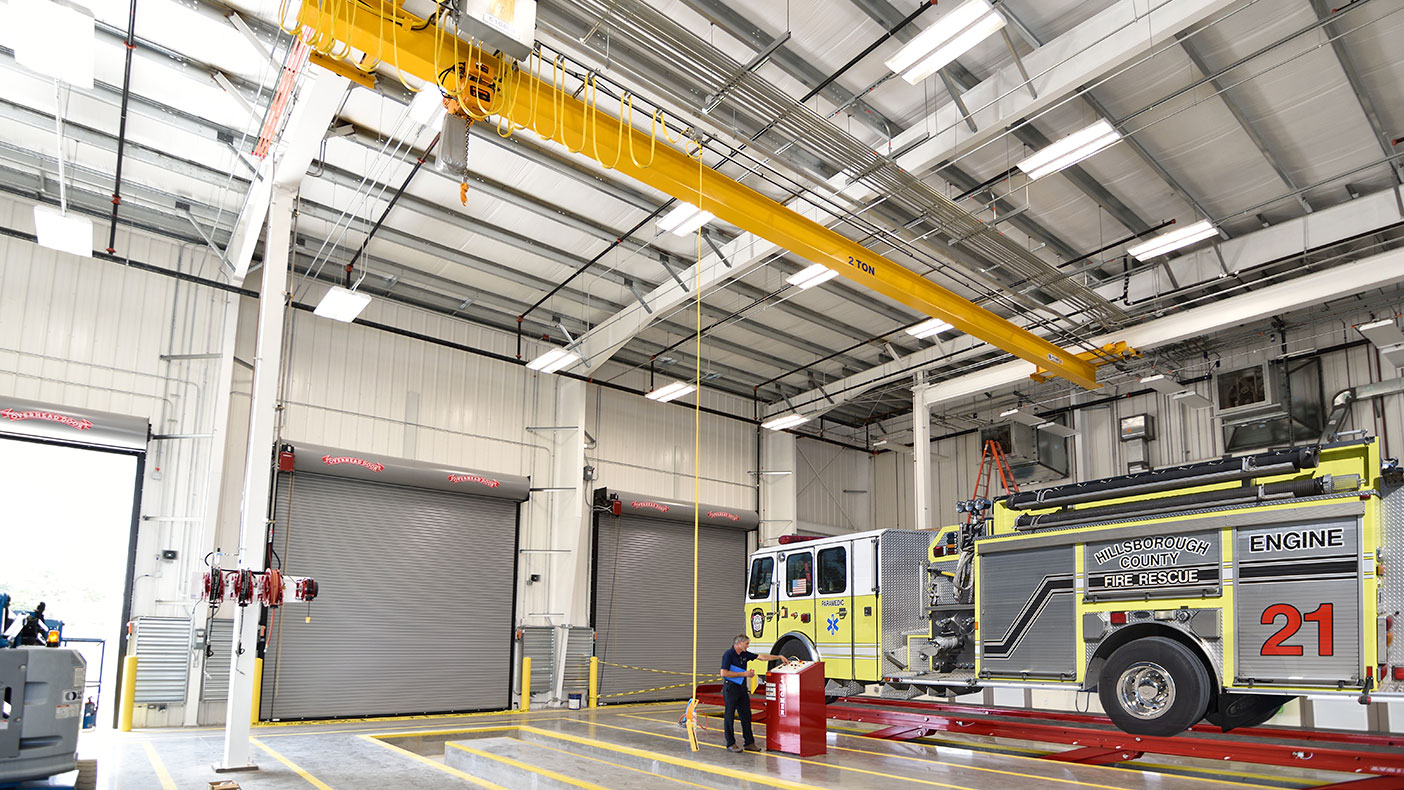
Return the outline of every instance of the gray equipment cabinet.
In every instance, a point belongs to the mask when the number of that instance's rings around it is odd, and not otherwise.
[[[77,650],[65,648],[21,647],[0,649],[0,696],[4,701],[0,722],[0,785],[44,778],[76,769],[77,740],[82,719],[86,664]]]

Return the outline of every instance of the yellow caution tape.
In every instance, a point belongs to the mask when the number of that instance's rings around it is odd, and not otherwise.
[[[614,663],[601,660],[597,662],[602,665],[632,670],[685,676],[691,676],[692,672],[683,672],[641,667]],[[721,675],[709,676],[703,679],[717,679]]]

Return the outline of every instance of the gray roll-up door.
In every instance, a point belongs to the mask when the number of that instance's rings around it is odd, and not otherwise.
[[[279,474],[274,544],[287,574],[314,576],[320,589],[312,604],[290,603],[274,612],[265,651],[260,716],[264,720],[424,713],[507,708],[510,695],[518,502],[300,472]]]
[[[602,662],[689,673],[692,663],[693,562],[693,525],[670,520],[602,515],[596,517],[594,598],[595,652]],[[699,680],[717,673],[720,658],[744,627],[743,601],[746,554],[746,532],[735,528],[703,526],[699,529],[698,641],[697,664]],[[617,703],[690,698],[689,677],[625,669],[602,664],[599,672],[601,701]],[[680,687],[614,697],[610,695],[683,683]]]

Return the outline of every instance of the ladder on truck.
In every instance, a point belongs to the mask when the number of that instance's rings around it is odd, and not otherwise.
[[[970,499],[958,503],[956,508],[966,516],[960,538],[962,551],[968,547],[973,540],[980,535],[989,516],[993,503],[989,496],[993,479],[996,473],[1005,496],[1019,493],[1019,488],[1000,443],[993,439],[985,441],[979,468],[976,475],[974,491]]]

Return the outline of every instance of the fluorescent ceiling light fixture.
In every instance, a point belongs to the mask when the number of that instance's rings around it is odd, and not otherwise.
[[[661,403],[665,403],[682,397],[696,390],[696,385],[682,381],[675,381],[665,386],[656,389],[646,394],[647,398]]]
[[[1000,413],[1000,417],[1034,427],[1038,427],[1048,422],[1045,418],[1039,417],[1030,412],[1024,411],[1018,408],[1013,408]]]
[[[1184,406],[1195,409],[1201,409],[1208,408],[1213,406],[1213,402],[1207,398],[1193,390],[1187,389],[1170,396],[1172,401]]]
[[[51,0],[13,0],[8,6],[10,37],[16,62],[28,69],[62,81],[72,86],[87,89],[93,88],[93,51],[96,47],[93,16],[91,12],[78,6]]]
[[[1044,422],[1035,427],[1037,430],[1044,431],[1061,438],[1070,438],[1076,436],[1078,432],[1074,429],[1059,423],[1048,421],[1050,422]]]
[[[333,286],[323,297],[314,311],[315,315],[343,322],[351,322],[358,316],[371,301],[371,296],[362,292],[354,291],[338,286]]]
[[[79,256],[92,257],[93,223],[89,218],[67,213],[44,205],[36,205],[33,209],[37,240],[41,246]]]
[[[928,338],[953,328],[953,325],[943,320],[934,318],[928,320],[907,329],[906,332],[916,338],[921,339]]]
[[[810,417],[797,413],[792,413],[770,419],[762,424],[763,428],[773,431],[779,431],[794,427],[809,421]]]
[[[1007,21],[985,0],[971,0],[948,13],[915,37],[892,58],[886,62],[887,67],[911,84],[917,84],[965,53],[981,41],[1003,28]]]
[[[801,289],[811,288],[838,276],[838,271],[827,267],[822,264],[814,264],[787,278],[786,282]]]
[[[675,235],[684,236],[695,231],[715,218],[713,214],[702,210],[697,206],[680,200],[678,205],[657,222],[660,231],[671,232]]]
[[[1156,374],[1141,378],[1139,383],[1145,386],[1164,394],[1172,394],[1183,390],[1186,388],[1174,379],[1164,374]]]
[[[435,125],[445,112],[443,104],[443,96],[437,87],[431,85],[424,88],[415,94],[408,107],[408,117],[414,123],[421,126]]]
[[[575,353],[567,348],[557,348],[547,351],[528,363],[527,367],[532,370],[547,374],[552,374],[572,365],[576,359]]]
[[[1217,234],[1217,229],[1208,221],[1200,221],[1174,231],[1154,237],[1142,243],[1127,248],[1127,253],[1139,260],[1145,260],[1159,256]]]
[[[1016,166],[1032,179],[1037,179],[1066,168],[1091,156],[1121,139],[1121,134],[1104,118],[1087,127],[1050,144],[1022,161]]]
[[[1358,326],[1357,330],[1373,344],[1375,345],[1381,357],[1386,363],[1398,368],[1404,367],[1404,334],[1392,319],[1382,320]]]

